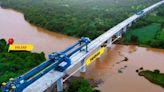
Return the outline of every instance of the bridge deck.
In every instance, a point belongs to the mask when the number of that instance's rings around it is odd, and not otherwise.
[[[122,29],[126,27],[137,19],[141,17],[142,17],[142,13],[141,15],[134,14],[134,15],[125,20],[112,28],[103,34],[101,35],[90,43],[88,46],[89,53],[88,51],[88,53],[84,52],[79,52],[75,53],[72,57],[71,55],[72,64],[65,72],[66,72],[79,63],[80,63],[80,61],[84,59],[91,53],[98,48],[106,41],[118,32],[122,30]],[[63,72],[60,72],[52,70],[46,74],[42,77],[33,83],[25,89],[24,88],[23,92],[42,92],[44,91],[59,79],[63,77],[66,74]],[[164,0],[161,1],[143,10],[144,11],[143,14],[147,14],[148,12],[153,10],[155,8],[164,3]]]

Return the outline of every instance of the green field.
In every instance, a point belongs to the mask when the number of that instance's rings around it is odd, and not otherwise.
[[[164,23],[164,18],[160,16],[158,16],[154,15],[156,16],[149,15],[151,16],[146,16],[145,20],[148,21],[153,22]]]
[[[156,11],[152,13],[148,16],[146,16],[133,25],[125,35],[125,37],[123,39],[123,43],[126,44],[134,44],[134,43],[140,46],[152,47],[159,48],[164,48],[164,19],[164,15],[158,15],[158,17]],[[162,9],[164,8],[163,6]]]
[[[164,5],[163,5],[157,9],[159,10],[157,11],[152,12],[150,15],[144,17],[132,26],[133,27],[129,29],[131,30],[126,34],[124,40],[123,38],[123,43],[126,44],[130,44],[135,42],[135,44],[138,44],[140,46],[152,47],[159,48],[163,48],[164,50]]]
[[[157,33],[157,32],[161,30],[161,24],[157,23],[152,23],[154,24],[151,24],[147,26],[140,28],[132,30],[129,30],[126,34],[124,38],[124,42],[125,44],[129,44],[131,41],[132,36],[136,36],[137,38],[137,43],[140,45],[145,45],[150,43],[148,42],[151,42],[155,37]]]
[[[139,74],[140,76],[144,76],[145,78],[151,82],[160,86],[164,88],[164,73],[160,73],[160,71],[158,70],[151,71],[147,70],[143,70],[145,71],[140,71]]]

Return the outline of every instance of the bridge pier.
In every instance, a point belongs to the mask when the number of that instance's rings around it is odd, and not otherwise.
[[[127,29],[127,27],[124,27],[123,30],[124,33],[126,33]]]
[[[61,78],[57,80],[57,92],[63,92],[63,78]]]
[[[117,37],[122,37],[122,32],[118,32],[117,34],[116,32],[116,37],[119,38]]]
[[[132,23],[130,23],[129,22],[128,27],[131,27],[132,25]]]
[[[109,38],[107,41],[107,47],[110,48],[112,47],[112,38]]]
[[[86,70],[85,59],[83,59],[80,64],[81,64],[80,72],[82,73],[86,72]]]

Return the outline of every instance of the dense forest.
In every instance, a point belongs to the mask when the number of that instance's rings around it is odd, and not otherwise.
[[[34,67],[38,65],[44,61],[45,61],[45,56],[43,52],[39,53],[35,53],[26,51],[20,52],[11,52],[13,51],[8,52],[8,48],[9,46],[5,40],[4,39],[0,39],[0,85],[2,82],[6,82],[9,81],[10,78],[15,78],[15,77],[28,71]]]
[[[29,22],[47,29],[51,31],[53,31],[72,36],[78,37],[85,36],[89,37],[93,39],[101,34],[105,31],[112,27],[126,18],[130,16],[138,11],[151,5],[161,0],[0,0],[0,3],[2,7],[7,8],[11,8],[20,11],[24,13],[25,19],[29,21]]]

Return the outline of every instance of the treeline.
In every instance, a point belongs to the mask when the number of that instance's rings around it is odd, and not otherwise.
[[[25,19],[29,21],[29,22],[47,29],[51,31],[53,31],[68,35],[77,37],[86,36],[92,38],[90,39],[94,39],[105,31],[112,27],[126,18],[130,16],[136,12],[161,0],[0,0],[2,7],[15,9],[24,13]]]
[[[10,78],[14,78],[17,77],[22,74],[30,70],[35,67],[47,59],[45,59],[45,55],[42,51],[42,53],[34,53],[26,51],[20,52],[8,52],[8,48],[9,46],[4,39],[0,39],[0,85],[2,82],[6,82],[9,81]]]

